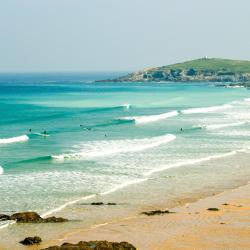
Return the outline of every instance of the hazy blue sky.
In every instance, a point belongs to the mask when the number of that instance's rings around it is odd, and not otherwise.
[[[66,0],[0,0],[0,71],[81,71],[116,70],[135,70],[146,67],[163,65],[171,63],[204,56],[215,57],[220,57],[250,60],[250,0],[244,0]]]

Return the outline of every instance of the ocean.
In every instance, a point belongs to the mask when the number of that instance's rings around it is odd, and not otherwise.
[[[56,73],[46,74],[0,74],[0,213],[7,214],[22,211],[35,211],[44,216],[60,211],[81,201],[86,201],[91,198],[104,196],[131,187],[147,187],[144,183],[156,175],[160,178],[167,173],[175,172],[176,184],[169,187],[169,193],[174,192],[181,181],[183,172],[189,173],[183,182],[187,182],[191,187],[196,175],[190,170],[197,165],[202,169],[202,183],[206,182],[206,176],[211,176],[211,168],[203,164],[219,159],[220,163],[214,169],[214,178],[227,179],[231,172],[236,178],[238,173],[248,178],[250,174],[249,168],[240,164],[228,165],[229,157],[239,154],[248,154],[250,150],[250,91],[245,88],[231,88],[219,87],[214,84],[199,83],[97,83],[93,80],[112,78],[122,73],[109,73],[69,74]],[[1,222],[0,227],[5,227],[7,222]]]

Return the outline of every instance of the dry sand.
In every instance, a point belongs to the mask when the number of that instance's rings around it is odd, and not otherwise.
[[[181,207],[177,207],[170,210],[177,213],[151,216],[139,215],[138,217],[128,218],[103,225],[96,226],[88,230],[84,230],[67,234],[64,238],[53,242],[59,245],[65,242],[69,242],[74,243],[82,240],[86,241],[93,240],[126,241],[131,243],[141,250],[170,250],[174,249],[189,250],[193,249],[212,250],[220,249],[227,250],[250,250],[250,184],[245,186],[194,202]],[[207,208],[219,208],[219,211],[208,211]]]

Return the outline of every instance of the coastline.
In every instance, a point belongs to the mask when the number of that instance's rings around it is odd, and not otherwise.
[[[64,242],[69,242],[74,243],[83,240],[96,240],[127,241],[134,245],[139,249],[148,250],[154,249],[159,246],[158,241],[162,244],[169,238],[169,230],[176,229],[172,232],[181,232],[186,228],[181,219],[188,220],[192,217],[194,221],[198,218],[197,211],[193,214],[189,215],[186,209],[186,204],[191,204],[190,207],[194,207],[205,199],[212,200],[221,195],[233,192],[248,183],[250,178],[249,173],[249,152],[239,152],[225,158],[213,159],[209,161],[186,167],[172,168],[156,173],[146,181],[128,186],[111,193],[101,196],[96,196],[82,203],[73,204],[57,212],[53,215],[70,219],[71,221],[64,224],[15,224],[1,231],[2,240],[0,246],[0,250],[19,250],[27,248],[17,243],[28,236],[40,236],[43,240],[42,245],[31,247],[29,249],[35,250],[54,245],[60,245]],[[142,212],[166,208],[177,213],[158,216],[146,217],[141,214]],[[160,227],[158,229],[158,222],[161,226],[161,221],[172,217],[181,220],[173,226],[170,222],[166,221],[167,225],[164,224],[165,231]],[[90,206],[91,202],[116,202],[117,206]],[[150,247],[143,245],[139,240],[153,238],[147,243]],[[224,200],[221,204],[231,202],[228,196],[225,196]],[[207,203],[206,208],[216,206],[213,202]],[[200,214],[207,212],[204,206]],[[160,232],[160,236],[155,235],[154,231]],[[142,236],[137,232],[142,232],[146,230]],[[154,227],[151,227],[152,219],[154,223]],[[221,168],[222,164],[227,167]]]
[[[56,240],[52,243],[61,245],[64,242],[76,243],[79,241],[101,240],[116,241],[127,241],[134,245],[141,250],[187,249],[249,249],[250,245],[250,241],[249,237],[250,233],[250,222],[249,218],[250,214],[250,184],[233,189],[225,191],[219,194],[202,199],[170,210],[176,213],[150,217],[143,215],[136,217],[122,219],[114,222],[108,223],[75,233],[70,233],[62,239]],[[206,209],[211,208],[219,208],[219,211],[209,211]]]

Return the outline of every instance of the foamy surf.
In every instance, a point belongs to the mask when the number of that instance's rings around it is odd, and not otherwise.
[[[96,197],[97,196],[96,194],[92,194],[92,195],[85,196],[71,201],[67,202],[64,204],[58,207],[53,209],[46,212],[41,215],[43,217],[45,217],[60,211],[71,205],[73,205],[81,201],[91,199]],[[137,184],[138,184],[147,180],[149,179],[143,178],[145,179],[133,180],[129,181],[119,185],[115,187],[110,189],[110,190],[100,193],[99,195],[107,195],[121,189],[126,187],[130,185]]]
[[[247,150],[245,149],[239,149],[241,150],[236,150],[226,153],[214,155],[198,159],[187,160],[187,161],[177,163],[168,165],[164,167],[156,169],[151,170],[145,173],[144,176],[149,176],[157,172],[160,172],[170,168],[181,167],[183,166],[194,165],[204,162],[216,159],[227,157],[234,155],[240,152],[244,152]]]
[[[172,111],[170,112],[157,115],[140,116],[124,117],[119,119],[122,120],[129,120],[133,121],[137,124],[142,124],[156,122],[162,120],[169,119],[167,118],[173,117],[178,115],[178,112],[176,111]]]
[[[128,110],[129,108],[130,110],[131,105],[127,103],[126,103],[121,106]]]
[[[32,133],[35,135],[45,137],[49,137],[50,135],[42,133]]]
[[[216,106],[208,107],[198,108],[194,108],[183,110],[182,109],[181,113],[186,114],[192,114],[207,113],[212,112],[219,111],[232,108],[232,105],[228,104],[224,104],[226,105]]]
[[[136,180],[126,182],[115,187],[105,192],[101,193],[101,195],[106,195],[114,192],[121,189],[134,184],[138,184],[140,183],[149,180],[146,178],[142,179]]]
[[[170,142],[176,139],[176,136],[171,134],[166,134],[166,135],[149,138],[139,139],[116,140],[104,141],[99,141],[91,142],[83,144],[82,148],[79,152],[58,155],[54,155],[51,157],[57,160],[72,159],[78,160],[76,159],[83,160],[94,159],[97,157],[103,157],[122,153],[126,153],[137,152],[145,150],[159,146]]]
[[[239,122],[235,123],[231,123],[219,124],[214,124],[202,126],[209,130],[213,130],[225,128],[230,127],[234,127],[241,126],[247,123],[245,122]]]
[[[48,216],[52,214],[60,211],[67,207],[67,206],[72,205],[76,203],[81,201],[90,199],[95,197],[96,195],[94,194],[92,195],[85,196],[75,200],[70,201],[54,209],[50,210],[49,211],[42,214],[41,216],[44,217]]]
[[[23,135],[21,136],[9,138],[6,138],[0,139],[0,144],[6,144],[19,142],[23,142],[29,140],[29,137],[27,135]]]
[[[2,166],[0,166],[0,174],[1,176],[4,172],[4,170]]]
[[[0,230],[5,228],[11,225],[17,223],[14,221],[10,221],[6,222],[6,221],[2,223],[4,224],[0,224]]]

